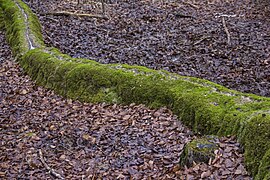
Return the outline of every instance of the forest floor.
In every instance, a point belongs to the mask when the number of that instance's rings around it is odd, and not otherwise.
[[[10,49],[5,40],[4,33],[0,31],[0,179],[53,179],[57,178],[74,179],[166,179],[198,179],[202,177],[210,179],[235,179],[248,180],[252,179],[244,168],[242,149],[233,137],[223,137],[216,140],[218,148],[215,159],[208,163],[195,164],[189,168],[179,166],[179,159],[185,144],[196,137],[191,131],[181,124],[181,121],[166,108],[155,110],[148,109],[143,105],[132,104],[128,106],[99,104],[89,104],[62,98],[51,91],[35,85],[28,76],[24,74],[22,70],[12,57]]]
[[[0,179],[52,179],[56,178],[75,179],[207,179],[252,179],[246,171],[243,165],[244,160],[241,148],[234,137],[222,137],[216,140],[219,147],[215,160],[208,163],[195,164],[190,168],[179,166],[179,158],[185,144],[193,139],[198,138],[188,129],[182,125],[181,121],[166,108],[155,110],[148,109],[143,105],[132,104],[127,106],[83,103],[66,99],[54,94],[54,92],[35,85],[14,60],[11,54],[10,49],[5,40],[4,32],[0,32],[0,145]],[[141,14],[136,12],[144,11],[147,1],[138,1],[131,6],[127,3],[110,5],[115,8],[114,14],[108,14],[109,20],[55,16],[39,16],[44,26],[44,33],[52,36],[45,36],[47,42],[74,56],[82,55],[86,57],[90,55],[104,63],[111,63],[114,56],[123,63],[137,59],[136,63],[147,56],[143,52],[143,47],[152,49],[154,57],[157,46],[161,46],[161,53],[157,57],[163,57],[169,49],[162,50],[162,48],[169,48],[167,37],[143,36],[137,36],[137,46],[132,35],[128,33],[149,33],[151,26],[142,26],[154,18],[153,22],[160,21],[162,17],[150,15],[162,8],[167,14],[170,22],[178,16],[168,13],[172,5],[159,5],[152,10],[146,8],[147,12]],[[131,39],[129,43],[123,40],[123,34],[115,34],[111,37],[110,31],[117,28],[117,13],[120,17],[130,16],[131,25],[138,15],[143,23],[140,31],[125,28],[125,22],[119,21],[119,25],[126,34],[126,40]],[[38,7],[46,12],[55,7],[54,11],[61,7],[67,9],[68,3],[57,6],[57,1],[33,1],[31,5]],[[148,62],[155,68],[166,64],[164,59],[158,62],[147,59],[146,66]],[[98,37],[112,39],[108,45],[101,44],[103,39],[99,42]],[[113,13],[108,4],[106,13]],[[127,46],[133,46],[128,50],[124,50],[125,42]],[[265,49],[262,55],[263,59],[268,55]],[[192,19],[180,18],[181,21],[193,21]],[[178,42],[182,35],[176,32],[172,35],[179,35]],[[132,55],[141,51],[142,55],[137,56]],[[116,48],[116,45],[120,46],[112,52],[110,48]],[[93,38],[97,38],[93,44],[91,44]],[[168,58],[173,58],[172,54],[168,54]],[[198,62],[193,62],[194,66],[198,66]],[[188,63],[180,67],[189,67]],[[162,32],[163,26],[158,26]],[[227,36],[223,34],[224,42]],[[200,56],[194,52],[194,57]],[[182,13],[189,13],[184,9]],[[155,29],[157,36],[159,29]],[[192,72],[187,68],[187,73]],[[151,41],[144,39],[149,37]],[[94,53],[100,53],[99,57]],[[182,7],[191,8],[187,5]],[[164,39],[163,43],[158,41]],[[185,48],[189,48],[186,43]],[[105,30],[106,34],[101,33]],[[172,37],[171,41],[176,37]]]
[[[73,0],[55,1],[48,1],[42,0],[29,3],[32,8],[38,15],[44,30],[43,34],[47,44],[58,48],[63,52],[75,57],[92,59],[102,63],[123,63],[140,65],[155,69],[164,69],[181,75],[198,77],[212,81],[232,89],[270,97],[270,5],[264,4],[270,2],[262,0],[257,4],[251,2],[255,0],[199,0],[195,1],[177,0],[141,0],[137,1],[129,0],[122,1],[112,0],[104,6],[105,14],[109,19],[98,18],[55,15],[50,13],[64,11],[102,15],[102,8],[100,3],[88,3],[91,1],[77,5],[77,1]]]

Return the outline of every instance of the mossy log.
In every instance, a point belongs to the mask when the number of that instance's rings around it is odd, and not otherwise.
[[[245,150],[245,159],[246,167],[256,179],[262,179],[270,176],[269,171],[270,161],[268,161],[269,157],[270,143],[270,98],[237,92],[206,80],[190,77],[185,77],[164,71],[156,71],[144,67],[115,64],[104,65],[87,59],[76,59],[64,54],[53,48],[49,48],[45,46],[41,33],[41,27],[37,17],[32,12],[29,7],[20,0],[0,0],[1,15],[4,20],[7,38],[14,55],[24,69],[38,84],[54,90],[58,93],[66,97],[89,102],[96,102],[119,103],[127,104],[132,103],[142,103],[154,108],[165,106],[169,108],[187,125],[192,128],[194,132],[205,134],[228,135],[236,135]]]

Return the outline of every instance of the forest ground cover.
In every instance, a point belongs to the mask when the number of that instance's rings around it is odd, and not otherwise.
[[[105,8],[105,14],[109,19],[56,15],[52,15],[53,12],[66,11],[80,13],[102,14],[100,3],[83,3],[77,6],[77,1],[33,1],[25,0],[39,17],[43,28],[43,34],[47,44],[53,46],[74,57],[81,57],[95,60],[102,63],[123,63],[140,65],[155,69],[163,69],[183,75],[203,78],[242,92],[247,92],[270,97],[270,35],[269,7],[264,2],[256,4],[251,0],[204,1],[193,1],[193,3],[184,3],[188,1],[167,0],[161,1],[144,0],[140,1],[106,1]]]
[[[180,168],[178,163],[180,155],[185,144],[195,137],[192,132],[182,125],[180,121],[167,109],[151,110],[142,105],[136,105],[132,104],[128,106],[82,103],[66,99],[54,94],[54,92],[37,86],[21,69],[12,56],[10,49],[5,40],[4,32],[0,31],[0,38],[0,167],[0,179],[53,179],[57,178],[74,179],[98,179],[102,178],[111,179],[152,179],[196,179],[203,178],[222,179],[251,179],[243,165],[243,157],[241,147],[233,137],[224,137],[216,140],[219,147],[214,160],[208,163],[196,164],[190,168]]]

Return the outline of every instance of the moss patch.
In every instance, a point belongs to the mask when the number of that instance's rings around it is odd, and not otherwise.
[[[259,167],[263,168],[261,170],[260,168],[261,174],[264,174],[264,168],[266,165],[270,166],[270,162],[269,160],[266,164],[265,159],[269,158],[269,153],[265,153],[270,150],[270,133],[269,129],[270,125],[270,114],[269,112],[267,113],[259,113],[255,115],[246,122],[246,127],[243,132],[243,142],[245,142],[245,154],[245,159],[248,170],[252,172],[252,174],[255,174],[258,170]]]
[[[0,30],[3,30],[5,25],[4,16],[3,11],[0,7]]]
[[[261,162],[260,163],[258,175],[256,176],[256,180],[264,179],[265,180],[269,180],[270,178],[270,148],[265,154]]]

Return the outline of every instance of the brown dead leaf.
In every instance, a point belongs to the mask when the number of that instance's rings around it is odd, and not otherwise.
[[[0,172],[0,177],[5,177],[6,176],[6,172]]]
[[[28,93],[28,91],[24,89],[20,91],[20,94],[24,95]]]
[[[207,171],[202,173],[201,176],[202,179],[205,178],[209,177],[211,175],[211,171],[209,170]]]
[[[63,154],[58,158],[61,160],[65,160],[66,158],[67,157]]]
[[[225,165],[227,168],[232,167],[233,163],[230,159],[226,159],[224,163],[225,163]]]
[[[130,119],[131,115],[125,115],[123,118],[123,120],[127,120]]]

